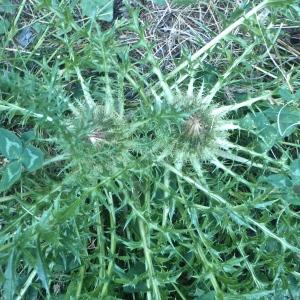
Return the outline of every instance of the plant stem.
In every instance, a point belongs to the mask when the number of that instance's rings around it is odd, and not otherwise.
[[[214,273],[212,272],[213,268],[210,262],[208,261],[201,245],[198,240],[194,240],[195,242],[196,248],[196,252],[198,255],[204,266],[205,271],[207,272],[212,285],[216,293],[216,299],[221,299],[223,298],[222,294],[223,294],[220,288]]]
[[[66,154],[61,154],[63,155],[58,155],[52,158],[45,161],[44,160],[43,167],[44,167],[53,163],[60,162],[60,161],[64,161],[70,158],[70,155]]]
[[[164,166],[173,173],[175,174],[186,181],[187,182],[193,185],[200,190],[210,197],[218,202],[226,205],[227,203],[227,201],[225,200],[220,196],[210,191],[194,180],[190,177],[185,175],[172,166],[166,163],[164,163]]]
[[[96,202],[95,200],[95,211],[97,215],[97,246],[98,250],[99,272],[99,278],[100,284],[104,281],[105,277],[105,240],[103,228],[102,223],[99,199],[98,198]]]
[[[162,227],[166,227],[167,223],[167,219],[169,212],[169,206],[167,202],[165,202],[163,207],[162,222]],[[169,172],[167,171],[164,175],[164,184],[165,186],[169,186]],[[165,190],[164,193],[164,198],[167,199],[168,199],[169,195],[169,191],[167,190]]]
[[[152,289],[153,289],[154,297],[149,296],[148,299],[160,300],[161,298],[156,278],[155,277],[155,273],[152,261],[150,250],[148,246],[146,235],[146,232],[143,221],[140,217],[138,222],[139,226],[139,230],[141,235],[144,253],[146,261],[146,266],[149,273],[150,280]]]
[[[282,162],[278,160],[273,159],[266,155],[267,154],[258,153],[247,148],[239,145],[228,142],[229,147],[232,148],[233,148],[253,156],[259,157],[265,161],[267,161],[275,165],[277,165],[284,168],[288,169],[288,168],[285,163]]]
[[[79,272],[80,277],[80,281],[79,281],[76,293],[76,300],[79,300],[80,298],[82,287],[84,276],[85,270],[85,266],[81,266]]]
[[[218,152],[218,156],[223,157],[221,158],[229,159],[233,161],[239,162],[249,166],[259,168],[265,170],[265,165],[264,165],[260,163],[256,163],[250,160],[243,157],[238,156],[229,152],[225,152],[220,150]],[[275,173],[276,173],[280,170],[272,167],[269,167],[269,170]]]
[[[77,75],[78,78],[81,85],[81,86],[84,96],[87,105],[92,112],[93,108],[94,110],[95,104],[94,100],[93,100],[88,87],[87,86],[81,74],[79,67],[75,67],[75,68]]]
[[[116,248],[116,243],[117,239],[116,234],[116,223],[115,210],[112,198],[112,196],[110,193],[106,193],[109,206],[110,218],[111,237],[110,252],[110,259],[106,273],[107,279],[103,286],[101,294],[101,299],[102,299],[107,295],[108,289],[111,279],[111,277],[115,261],[115,257],[114,259]]]
[[[220,116],[225,115],[230,112],[235,111],[243,107],[248,107],[255,103],[256,102],[270,98],[271,94],[269,93],[267,93],[260,96],[253,98],[251,98],[247,100],[240,103],[219,107],[214,109],[212,112],[213,115]]]
[[[11,103],[5,102],[7,101],[0,100],[0,111],[10,110],[14,110],[19,112],[25,115],[27,115],[40,119],[45,119],[50,122],[53,122],[53,118],[49,116],[46,116],[42,114],[38,113],[36,113],[27,109],[23,108]]]
[[[268,229],[265,225],[258,222],[254,220],[250,217],[249,216],[245,216],[246,220],[247,220],[251,223],[257,227],[268,236],[278,241],[282,246],[284,250],[287,249],[291,250],[292,252],[300,254],[300,249],[292,245],[285,240],[285,239],[278,236]]]
[[[253,279],[258,289],[262,289],[263,288],[263,284],[259,281],[255,274],[255,273],[254,269],[252,265],[247,258],[247,255],[246,255],[242,246],[243,245],[240,245],[237,247],[239,251],[243,257],[245,261],[247,267],[250,272]]]
[[[155,66],[154,68],[153,66],[153,71],[157,76],[164,92],[168,103],[172,103],[174,99],[174,97],[169,86],[168,85],[166,81],[165,82],[162,74],[159,68]]]
[[[213,158],[211,162],[218,168],[222,169],[224,172],[230,175],[238,181],[242,183],[251,188],[253,187],[253,184],[244,179],[240,176],[228,168],[223,164],[216,158]]]

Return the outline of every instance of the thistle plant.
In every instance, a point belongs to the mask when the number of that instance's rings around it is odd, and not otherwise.
[[[299,186],[300,170],[298,154],[299,148],[299,98],[298,65],[292,71],[284,64],[279,67],[271,53],[277,53],[282,61],[290,61],[294,51],[278,48],[277,39],[283,35],[273,23],[275,14],[284,11],[291,27],[297,22],[298,10],[293,6],[278,11],[279,0],[254,1],[243,9],[237,7],[237,17],[208,43],[199,45],[199,50],[174,60],[176,67],[170,71],[163,69],[164,64],[155,54],[156,47],[149,40],[139,19],[139,11],[128,6],[129,18],[115,21],[105,31],[97,21],[105,19],[103,1],[94,1],[92,7],[99,7],[98,15],[91,10],[87,1],[51,4],[41,0],[38,8],[32,3],[23,2],[14,16],[13,24],[35,23],[37,34],[36,40],[25,49],[13,50],[10,37],[18,34],[13,26],[5,36],[1,52],[0,103],[2,126],[24,131],[24,127],[36,129],[47,160],[42,160],[42,153],[10,131],[1,129],[1,154],[29,171],[34,171],[39,167],[38,173],[25,172],[20,181],[11,180],[0,198],[0,253],[0,298],[8,299],[252,299],[299,298]],[[22,158],[29,148],[40,153],[37,167]],[[221,17],[225,1],[215,1],[211,7],[215,20]],[[128,46],[120,36],[134,36],[137,43]],[[216,73],[205,62],[212,63],[217,56],[219,60]],[[8,151],[4,143],[15,146],[16,152]]]

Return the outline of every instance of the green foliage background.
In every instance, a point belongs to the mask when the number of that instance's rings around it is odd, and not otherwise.
[[[0,197],[0,298],[7,299],[278,299],[299,299],[299,253],[299,209],[300,199],[299,126],[300,119],[299,44],[291,42],[291,37],[299,28],[299,3],[282,1],[245,1],[244,6],[238,6],[235,1],[212,1],[212,9],[218,20],[219,32],[215,32],[199,20],[211,38],[222,37],[196,58],[188,47],[174,60],[177,67],[170,71],[163,68],[163,61],[153,55],[155,46],[147,36],[147,24],[141,22],[140,11],[146,8],[127,5],[128,16],[109,23],[113,19],[112,1],[22,1],[18,3],[2,0],[0,4],[0,125],[38,152],[41,158],[38,167],[18,174],[19,181],[7,187]],[[212,108],[227,111],[223,118],[235,129],[229,131],[228,140],[233,146],[224,151],[212,146],[213,159],[203,159],[194,151],[180,153],[171,145],[184,142],[181,133],[186,123],[195,114],[183,104],[192,88],[195,98],[208,101]],[[5,178],[6,162],[1,140],[1,179]],[[238,31],[222,32],[240,19]],[[261,8],[249,18],[244,19],[245,14],[256,7]],[[26,133],[35,131],[35,138],[26,140]],[[207,43],[199,39],[199,49],[205,49]],[[133,35],[135,42],[128,42]]]

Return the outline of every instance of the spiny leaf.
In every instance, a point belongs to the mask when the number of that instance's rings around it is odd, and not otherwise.
[[[31,172],[35,171],[41,167],[42,167],[44,160],[44,155],[42,151],[35,147],[31,145],[27,146],[26,146],[21,156],[21,159],[24,166],[27,170]]]
[[[61,209],[57,211],[54,215],[57,222],[58,223],[62,223],[64,222],[75,215],[77,209],[81,203],[81,199],[77,199],[77,200],[72,203],[72,204]]]
[[[49,286],[47,272],[46,268],[42,255],[40,245],[40,240],[38,237],[37,242],[37,266],[36,264],[37,272],[38,276],[42,283],[44,288],[46,289],[47,294],[49,294]]]
[[[0,192],[7,190],[20,178],[21,174],[22,165],[21,164],[19,161],[12,161],[5,167],[0,183]]]
[[[15,252],[14,248],[11,252],[7,262],[5,274],[4,291],[4,297],[3,299],[9,300],[13,300],[16,298],[14,298],[16,287],[15,265]]]
[[[21,140],[13,133],[10,131],[3,128],[0,128],[0,153],[6,157],[7,158],[11,160],[19,158],[21,154],[23,149]]]

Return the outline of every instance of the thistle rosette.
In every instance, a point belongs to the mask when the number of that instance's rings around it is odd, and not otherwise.
[[[196,158],[199,162],[210,161],[218,155],[219,151],[228,149],[228,130],[234,126],[225,119],[223,113],[218,113],[218,108],[213,104],[208,106],[201,102],[202,98],[192,97],[188,95],[180,94],[176,93],[172,102],[157,106],[150,112],[147,112],[147,119],[145,128],[143,128],[143,134],[148,138],[143,138],[149,142],[145,143],[152,154],[160,160],[164,159],[175,162],[179,166],[186,162],[193,162]]]
[[[192,77],[188,84],[180,90],[168,85],[159,70],[155,68],[163,90],[159,96],[153,89],[153,104],[149,110],[143,108],[141,115],[145,116],[142,121],[143,129],[141,133],[143,145],[140,153],[147,152],[157,164],[169,167],[174,165],[174,172],[181,172],[183,167],[189,165],[196,172],[198,177],[206,185],[204,175],[211,167],[219,169],[228,176],[251,188],[253,183],[236,173],[232,165],[243,165],[248,169],[253,167],[264,170],[266,163],[273,165],[269,170],[277,172],[276,166],[280,167],[281,163],[271,158],[265,153],[258,153],[239,144],[239,139],[232,143],[232,137],[237,136],[238,132],[243,131],[239,119],[232,119],[238,110],[250,107],[261,101],[269,102],[271,98],[271,93],[267,91],[261,95],[230,104],[215,103],[214,98],[221,85],[217,83],[211,91],[205,93],[206,87],[196,85]],[[255,161],[249,160],[249,155],[256,157]],[[257,162],[263,159],[263,163]]]

